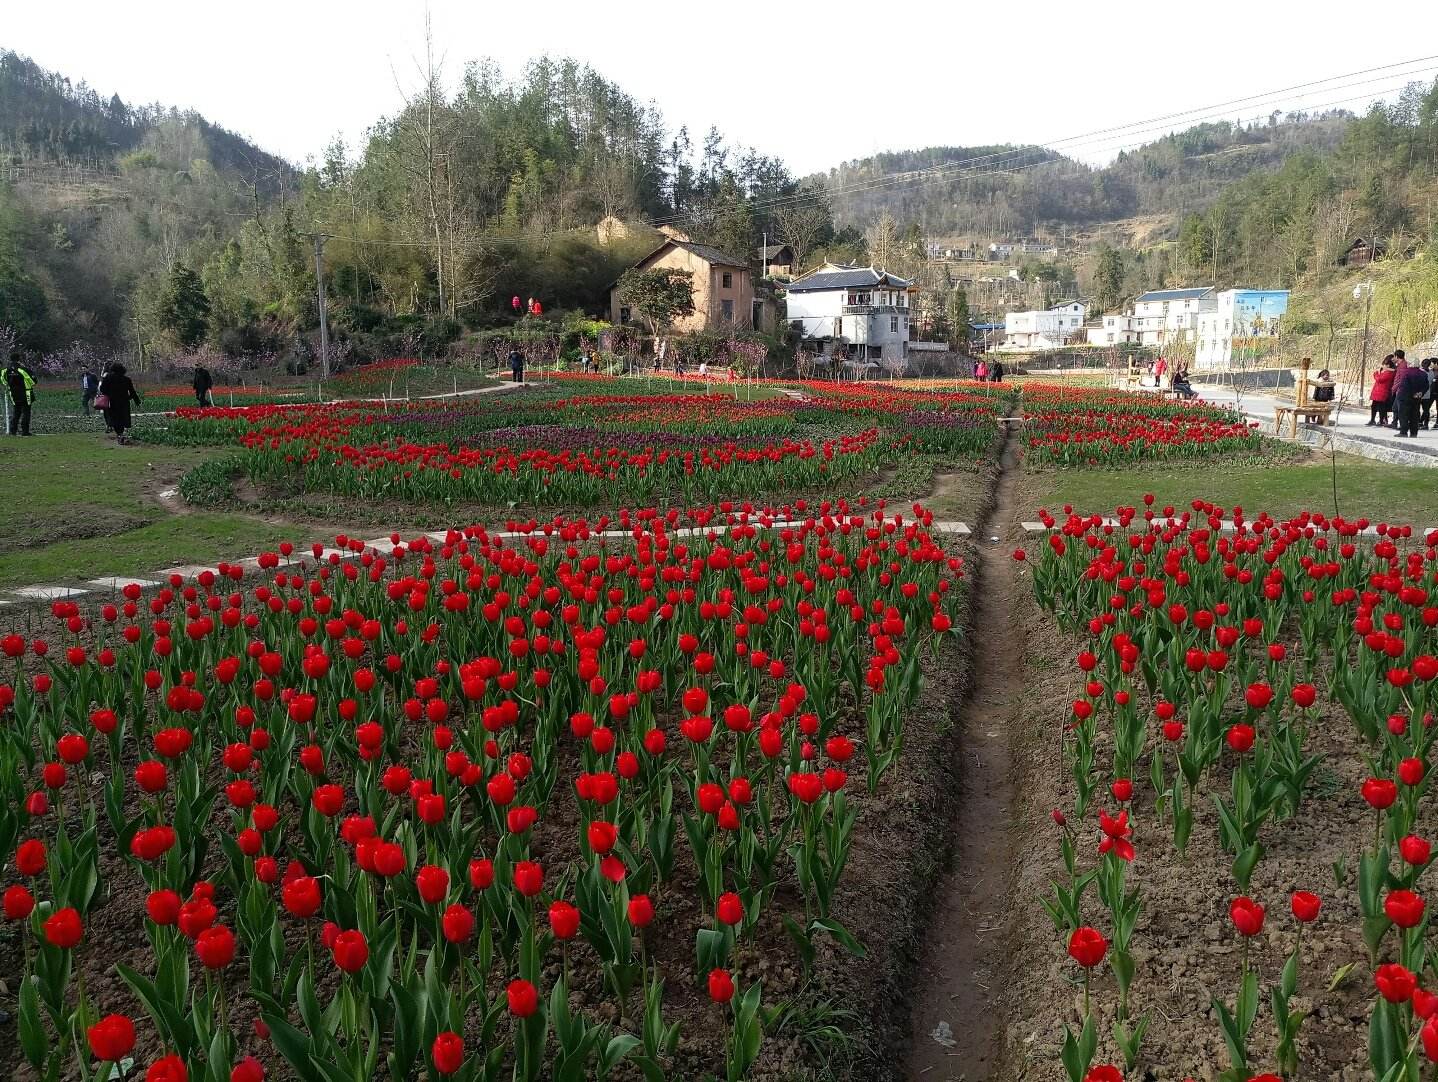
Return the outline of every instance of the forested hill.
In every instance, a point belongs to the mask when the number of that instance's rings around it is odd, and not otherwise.
[[[862,226],[886,210],[901,223],[916,222],[929,237],[970,237],[976,239],[1047,235],[1081,229],[1148,213],[1180,217],[1207,208],[1225,186],[1252,174],[1276,171],[1287,157],[1304,150],[1329,151],[1339,144],[1352,115],[1338,112],[1312,117],[1273,118],[1267,125],[1241,127],[1228,122],[1201,124],[1121,154],[1107,167],[1094,167],[1038,146],[936,147],[884,154],[845,163],[814,179],[828,186],[836,223]]]
[[[0,160],[10,167],[75,166],[101,171],[118,169],[130,154],[147,154],[161,164],[188,167],[190,161],[163,160],[182,152],[197,153],[214,169],[258,176],[262,189],[277,187],[292,170],[288,163],[195,113],[157,105],[130,106],[114,93],[108,99],[94,89],[43,68],[27,57],[0,47]],[[188,138],[175,138],[182,131]]]

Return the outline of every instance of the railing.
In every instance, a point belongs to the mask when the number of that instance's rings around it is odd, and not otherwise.
[[[889,315],[909,312],[908,308],[890,304],[862,304],[850,305],[846,304],[841,307],[841,315]]]

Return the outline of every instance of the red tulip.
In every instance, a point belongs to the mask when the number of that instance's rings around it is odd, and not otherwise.
[[[580,920],[580,911],[567,901],[557,900],[550,905],[548,912],[548,919],[555,937],[560,940],[569,940],[577,933]]]
[[[1094,1066],[1085,1074],[1083,1082],[1124,1082],[1122,1074],[1116,1066],[1106,1064]]]
[[[307,876],[300,876],[291,880],[284,885],[281,892],[282,904],[291,915],[304,919],[311,917],[319,910],[322,901],[319,884],[314,878]]]
[[[180,897],[174,890],[162,889],[151,892],[147,898],[146,909],[149,919],[157,925],[171,926],[177,923],[182,902]]]
[[[74,948],[80,941],[83,934],[83,927],[79,913],[74,908],[66,907],[57,911],[44,921],[42,928],[46,940],[50,945],[63,949]]]
[[[728,971],[717,967],[710,972],[707,983],[709,998],[718,1003],[727,1003],[732,1000],[735,993],[735,988],[732,977]]]
[[[1255,738],[1255,729],[1251,726],[1239,723],[1231,726],[1226,732],[1226,741],[1231,750],[1239,754],[1244,754],[1252,749]]]
[[[1363,782],[1360,790],[1364,800],[1372,807],[1377,810],[1383,810],[1391,806],[1396,799],[1397,791],[1395,783],[1388,779],[1370,778]]]
[[[447,941],[454,943],[463,943],[473,935],[476,920],[470,910],[457,903],[446,908],[441,918],[441,930]]]
[[[29,890],[21,885],[14,885],[6,889],[3,898],[3,912],[6,919],[12,921],[19,921],[28,918],[35,905],[35,901]]]
[[[1408,889],[1398,889],[1389,892],[1384,901],[1384,912],[1394,924],[1403,929],[1415,927],[1422,921],[1426,903],[1420,896]]]
[[[1291,906],[1294,917],[1301,923],[1309,923],[1316,919],[1319,914],[1321,903],[1319,896],[1311,892],[1299,890],[1293,893],[1291,897]]]
[[[543,888],[543,869],[538,863],[531,861],[517,861],[513,868],[513,875],[515,888],[523,897],[533,897],[539,894]]]
[[[1075,930],[1071,935],[1068,946],[1068,954],[1085,969],[1094,968],[1102,963],[1108,950],[1108,943],[1099,931],[1091,927],[1084,926]]]
[[[264,1082],[265,1072],[262,1063],[252,1056],[246,1056],[237,1063],[231,1071],[230,1082]]]
[[[1231,903],[1230,915],[1235,927],[1242,936],[1251,937],[1261,932],[1264,919],[1264,907],[1246,896],[1240,896]]]
[[[20,874],[29,877],[35,877],[43,872],[46,865],[47,851],[44,843],[37,839],[28,839],[20,844],[16,851],[15,856],[16,867]]]
[[[637,928],[647,927],[653,920],[654,912],[652,903],[647,895],[639,894],[630,899],[627,909],[628,921]]]
[[[228,965],[234,958],[236,947],[234,934],[226,926],[218,925],[204,929],[195,939],[195,947],[196,955],[204,966],[210,969],[219,969]]]
[[[509,983],[507,990],[508,1009],[515,1017],[526,1018],[534,1014],[538,1007],[538,994],[535,986],[526,980],[517,979]]]
[[[345,972],[351,974],[359,972],[366,965],[369,955],[368,944],[363,934],[356,930],[346,930],[338,933],[331,947],[332,956],[336,965]]]
[[[110,1014],[86,1029],[86,1034],[89,1046],[96,1059],[109,1062],[119,1062],[134,1048],[136,1037],[135,1028],[130,1019],[121,1014]]]
[[[188,1082],[189,1078],[187,1068],[182,1058],[178,1055],[172,1053],[151,1064],[145,1075],[145,1082]]]
[[[1375,985],[1386,1000],[1391,1003],[1402,1003],[1411,999],[1417,986],[1417,979],[1414,974],[1402,965],[1390,963],[1379,966],[1375,974]]]
[[[435,865],[425,865],[418,870],[415,877],[417,890],[422,900],[429,904],[437,904],[443,901],[448,892],[449,876],[447,870]]]
[[[448,1030],[437,1035],[432,1045],[431,1054],[435,1070],[441,1074],[447,1075],[457,1072],[462,1065],[465,1057],[465,1048],[463,1038],[458,1034]]]
[[[716,916],[721,923],[728,925],[737,925],[743,920],[744,912],[742,901],[738,894],[731,892],[726,892],[719,897],[716,907]]]
[[[1431,844],[1419,836],[1410,834],[1399,841],[1399,852],[1405,862],[1416,867],[1426,866],[1431,857]]]

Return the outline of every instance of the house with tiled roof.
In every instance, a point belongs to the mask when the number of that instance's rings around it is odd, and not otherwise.
[[[891,369],[901,370],[907,358],[911,298],[916,291],[912,282],[877,268],[828,263],[787,285],[787,313],[791,327],[812,351],[831,357],[878,362]]]
[[[749,262],[709,246],[669,235],[662,244],[634,265],[638,270],[673,269],[687,271],[692,276],[694,312],[675,321],[672,330],[681,334],[707,330],[746,329],[771,330],[773,302],[756,296]],[[624,301],[616,283],[610,290],[610,321],[616,325],[633,324],[641,322]]]

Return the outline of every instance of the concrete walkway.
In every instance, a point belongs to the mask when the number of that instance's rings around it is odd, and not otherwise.
[[[1438,468],[1438,430],[1421,430],[1416,438],[1401,438],[1392,428],[1368,427],[1369,401],[1340,400],[1335,415],[1338,423],[1328,426],[1312,426],[1299,423],[1297,441],[1320,450],[1328,450],[1330,446],[1339,451],[1401,465]],[[1294,400],[1263,392],[1196,381],[1191,384],[1202,400],[1211,404],[1235,408],[1260,425],[1260,431],[1288,439],[1287,423],[1282,434],[1274,431],[1275,409],[1280,406],[1291,406]]]

